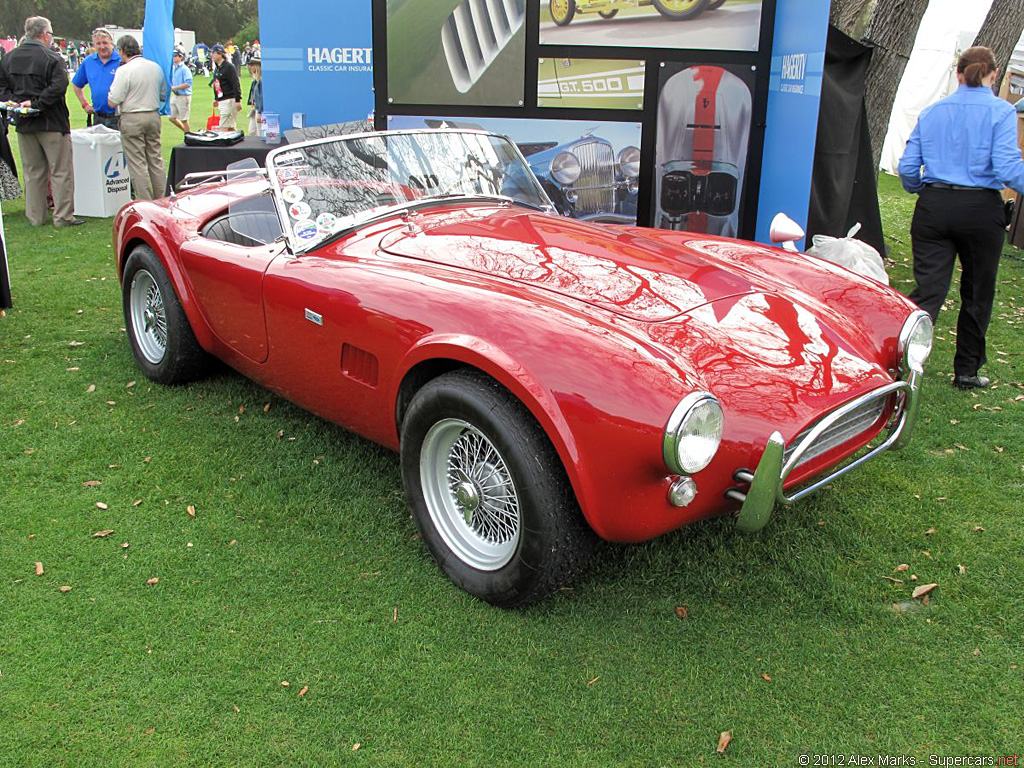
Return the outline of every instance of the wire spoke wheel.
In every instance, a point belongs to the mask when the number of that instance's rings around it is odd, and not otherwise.
[[[448,418],[437,422],[426,434],[420,456],[420,475],[424,497],[431,520],[446,545],[467,565],[486,572],[500,569],[513,558],[521,535],[521,518],[519,498],[507,464],[488,437],[466,421]]]
[[[150,363],[159,364],[164,358],[167,348],[167,317],[164,304],[164,299],[159,286],[151,273],[144,269],[140,269],[133,275],[130,290],[130,302],[129,306],[132,331],[141,353]]]
[[[575,0],[550,0],[549,5],[549,10],[555,25],[564,26],[571,22],[576,12],[576,5]]]

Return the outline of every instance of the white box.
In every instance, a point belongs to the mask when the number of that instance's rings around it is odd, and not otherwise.
[[[120,132],[101,126],[94,126],[90,128],[71,130],[75,184],[74,215],[78,216],[106,218],[114,216],[122,206],[131,201],[130,178],[125,156],[121,147]]]

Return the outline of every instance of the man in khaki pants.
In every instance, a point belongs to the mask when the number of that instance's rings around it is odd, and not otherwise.
[[[34,227],[45,223],[47,215],[47,181],[51,182],[54,205],[53,222],[57,228],[85,223],[73,216],[74,200],[74,183],[69,114],[65,99],[68,83],[66,67],[60,57],[50,52],[49,46],[52,42],[52,27],[48,19],[37,15],[25,21],[25,41],[0,60],[0,101],[13,101],[22,106],[39,110],[38,114],[18,118],[17,130],[25,185],[25,216]]]
[[[117,46],[123,61],[116,73],[108,94],[109,104],[119,108],[121,139],[136,199],[153,199],[163,196],[166,179],[161,146],[161,123],[159,112],[165,101],[168,89],[163,69],[157,64],[142,57],[139,44],[132,35],[124,35],[118,39]]]

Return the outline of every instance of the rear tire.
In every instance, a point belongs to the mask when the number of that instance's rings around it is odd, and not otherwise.
[[[161,384],[181,384],[200,378],[209,368],[209,358],[198,344],[163,266],[151,248],[140,245],[133,250],[125,265],[122,281],[123,308],[127,332],[136,361],[147,377]]]
[[[549,11],[556,25],[561,26],[566,26],[573,20],[576,10],[576,4],[575,0],[549,0]]]
[[[709,0],[652,0],[654,5],[660,14],[668,19],[680,21],[695,18],[701,14],[708,5]]]
[[[480,373],[466,370],[449,373],[428,382],[414,397],[402,422],[401,461],[404,486],[423,540],[445,574],[464,591],[499,607],[514,607],[532,603],[567,585],[585,564],[596,538],[583,518],[558,455],[533,416],[506,388]]]
[[[618,12],[618,8],[614,8],[609,10],[603,11],[598,11],[598,15],[602,18],[608,20],[612,19],[616,16]]]

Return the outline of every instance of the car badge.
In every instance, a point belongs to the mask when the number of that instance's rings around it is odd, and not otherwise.
[[[293,231],[296,237],[301,240],[309,240],[315,238],[317,234],[317,229],[315,221],[308,219],[297,221],[294,226]]]
[[[296,203],[302,200],[304,196],[303,189],[297,185],[290,185],[282,188],[282,196],[288,203]]]
[[[309,219],[311,215],[311,208],[306,202],[294,202],[289,208],[289,213],[292,218],[297,219]]]

